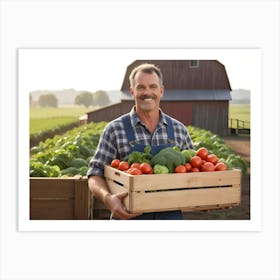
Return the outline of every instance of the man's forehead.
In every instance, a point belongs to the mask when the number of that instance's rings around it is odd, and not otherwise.
[[[159,78],[155,72],[149,73],[142,72],[138,72],[135,76],[135,79],[134,79],[136,83],[148,82],[151,83],[159,83]]]

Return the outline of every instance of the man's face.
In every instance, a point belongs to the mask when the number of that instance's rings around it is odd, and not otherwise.
[[[134,79],[134,83],[133,88],[130,88],[130,91],[135,100],[136,106],[136,108],[146,112],[153,111],[154,109],[158,109],[159,107],[160,100],[163,95],[164,90],[160,83],[159,78],[156,73],[149,74],[149,73],[138,72],[135,77]]]

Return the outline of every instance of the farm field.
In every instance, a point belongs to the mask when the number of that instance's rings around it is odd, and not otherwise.
[[[250,105],[248,104],[230,104],[229,109],[229,120],[232,119],[237,119],[241,121],[244,121],[246,125],[246,127],[250,127]],[[229,124],[230,126],[230,121]]]
[[[83,107],[65,107],[61,108],[30,108],[30,134],[34,134],[44,130],[52,129],[61,125],[66,125],[78,121],[79,117],[89,111],[90,109]],[[231,104],[229,107],[229,119],[238,119],[246,122],[250,122],[250,105],[245,105]]]
[[[250,105],[248,104],[230,104],[229,109],[229,118],[233,118],[242,120],[246,121],[250,121]]]
[[[60,108],[30,108],[30,135],[38,133],[41,131],[53,129],[57,127],[70,124],[78,121],[79,117],[89,111],[90,109],[83,107],[64,107]]]

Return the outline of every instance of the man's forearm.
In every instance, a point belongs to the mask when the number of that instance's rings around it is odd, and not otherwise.
[[[106,182],[104,178],[100,176],[90,176],[88,179],[88,183],[90,191],[92,192],[95,197],[105,203],[106,195],[107,197],[110,193]]]
[[[103,202],[105,206],[109,209],[114,217],[120,219],[130,219],[139,215],[141,214],[135,214],[127,212],[123,204],[123,199],[127,196],[128,192],[122,192],[118,194],[111,194],[104,178],[99,176],[91,176],[88,178],[88,182],[89,188],[95,197]]]

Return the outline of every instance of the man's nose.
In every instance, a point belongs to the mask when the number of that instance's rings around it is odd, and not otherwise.
[[[144,87],[146,88],[143,88],[143,94],[151,94],[152,90],[148,87]]]

